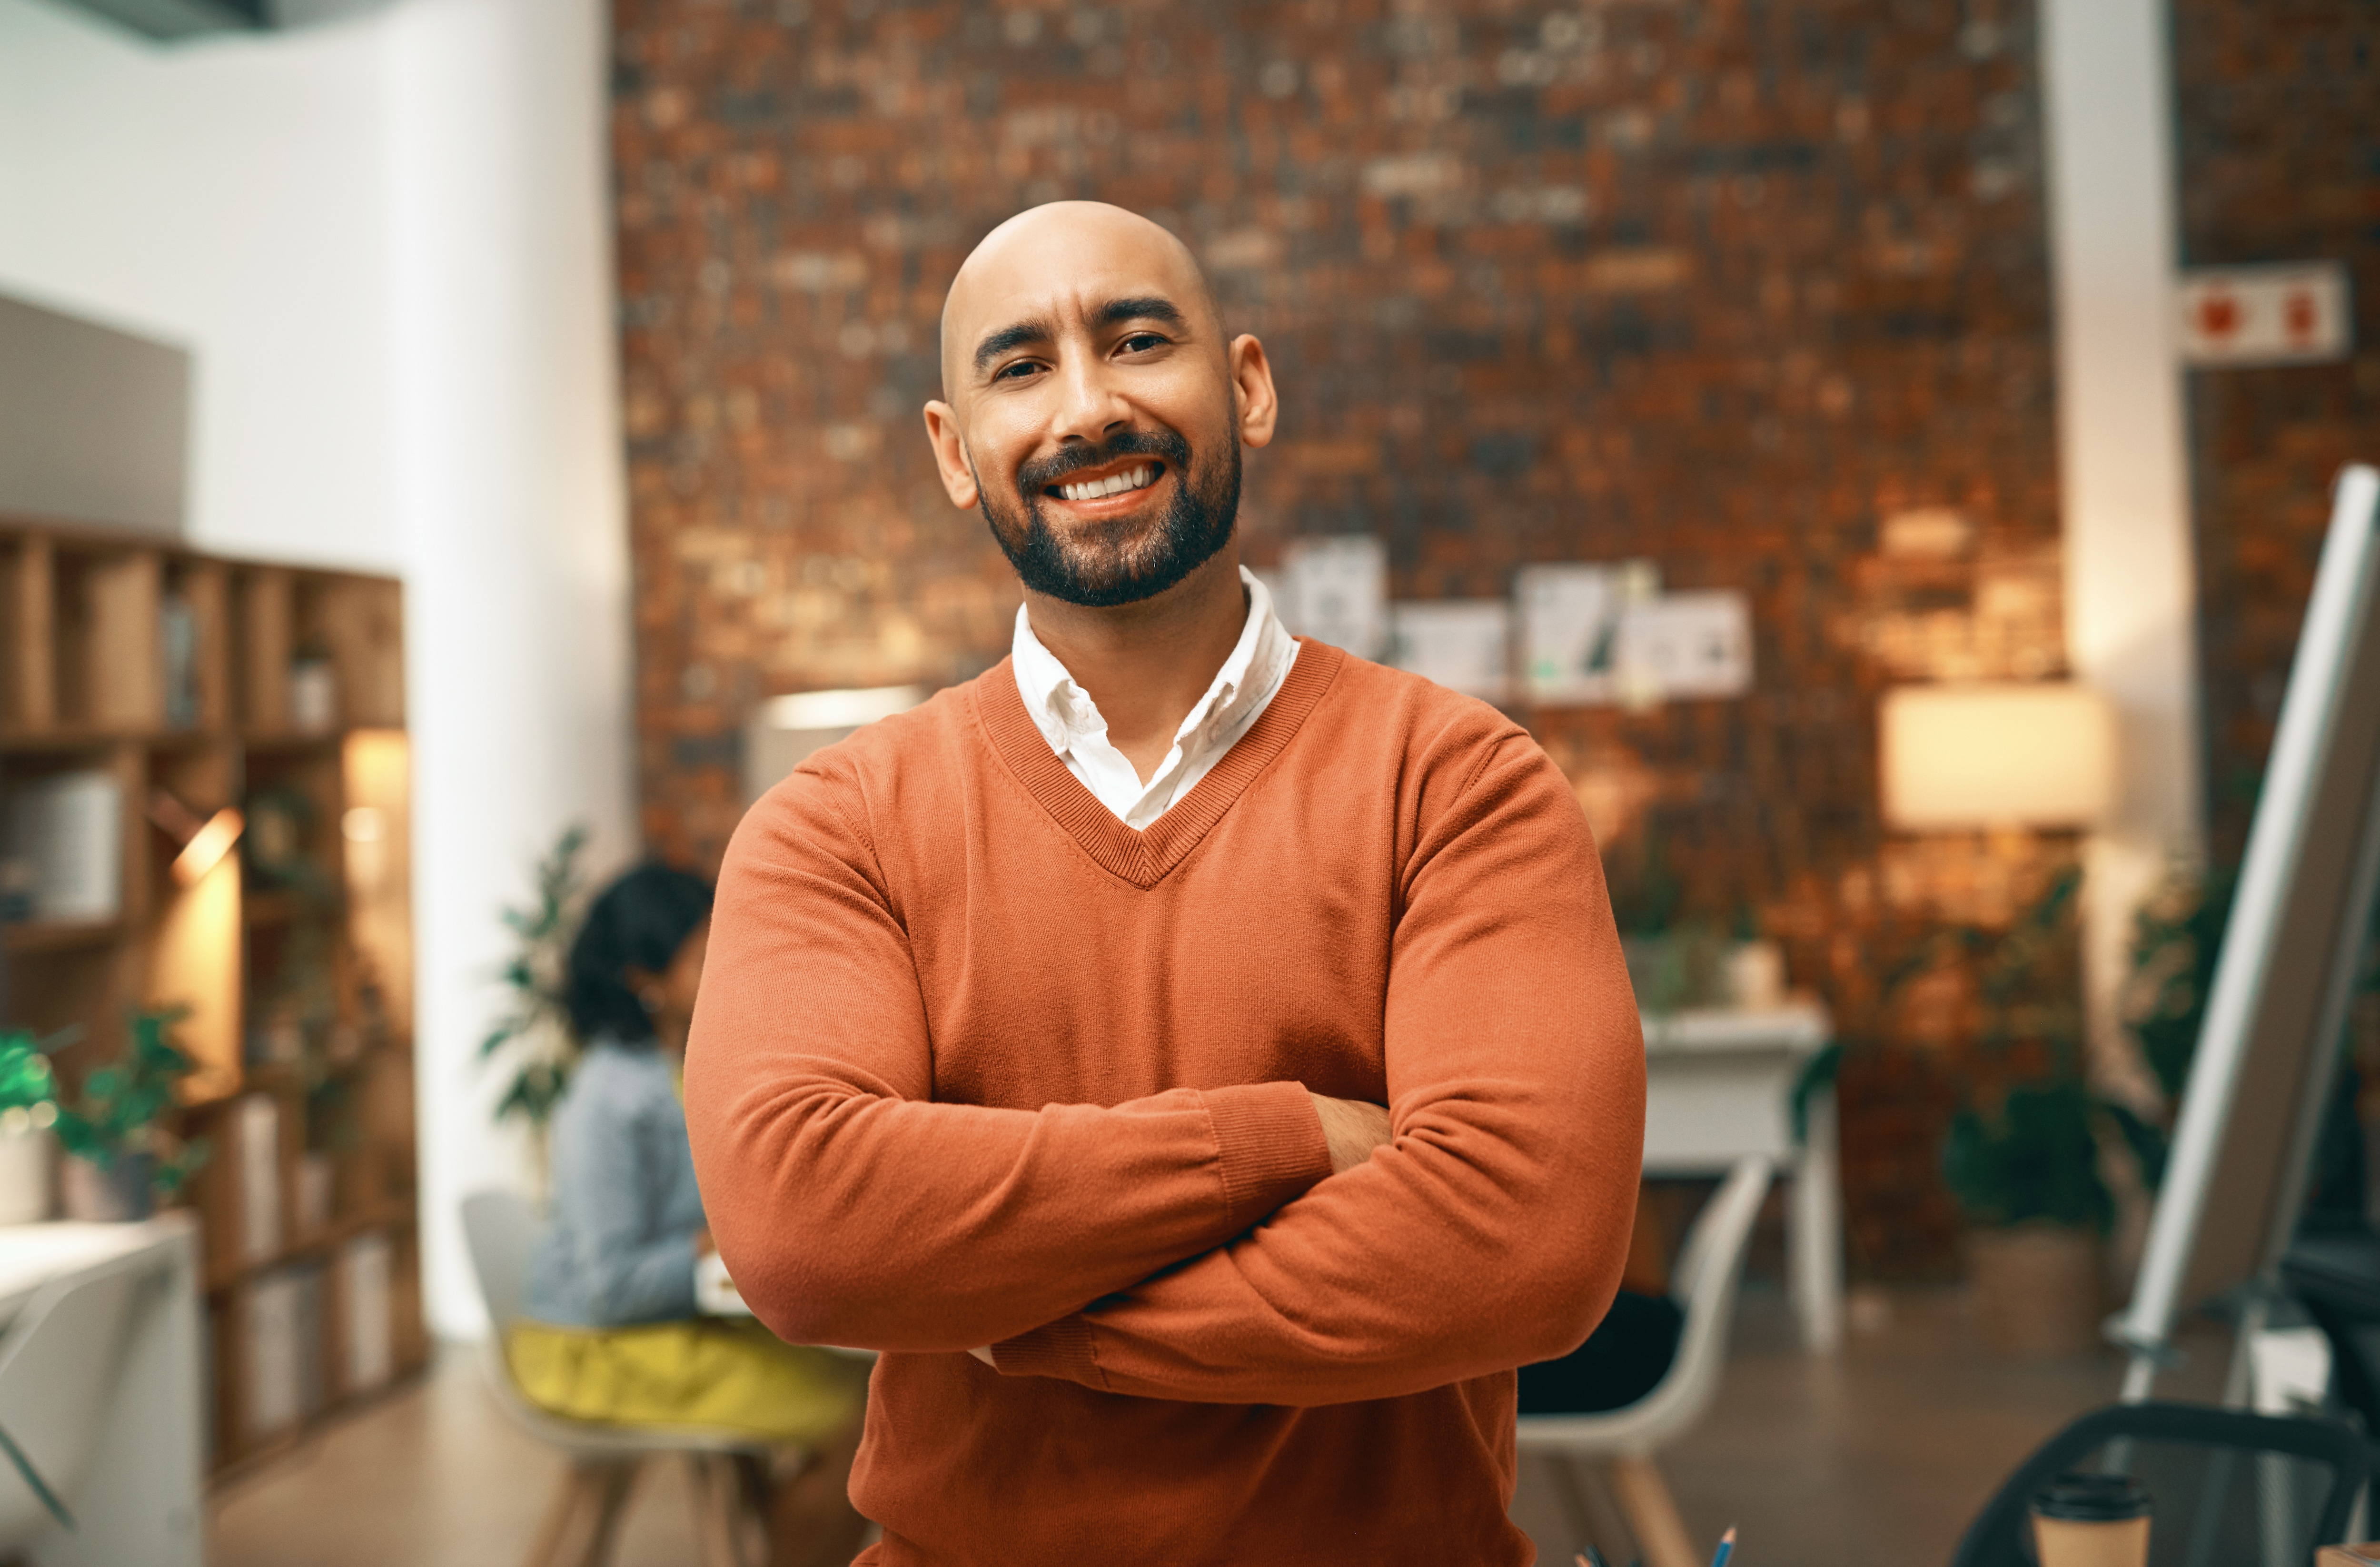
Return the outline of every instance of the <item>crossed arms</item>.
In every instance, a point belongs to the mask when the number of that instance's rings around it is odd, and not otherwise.
[[[722,871],[708,970],[687,1062],[687,1114],[710,1224],[747,1301],[786,1339],[916,1353],[990,1349],[1000,1373],[1062,1377],[1105,1391],[1206,1402],[1312,1404],[1394,1396],[1562,1354],[1582,1341],[1609,1302],[1625,1253],[1642,1142],[1642,1043],[1590,837],[1560,775],[1532,744],[1502,739],[1426,823],[1405,866],[1385,1002],[1387,1110],[1321,1099],[1295,1082],[1172,1090],[1117,1104],[1007,1109],[934,1101],[932,1047],[915,963],[846,780],[800,773],[746,820]]]

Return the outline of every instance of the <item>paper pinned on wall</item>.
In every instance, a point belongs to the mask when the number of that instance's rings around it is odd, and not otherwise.
[[[1386,550],[1382,541],[1366,534],[1296,540],[1284,547],[1280,573],[1266,581],[1276,596],[1276,612],[1292,633],[1313,638],[1368,660],[1385,655],[1389,639]]]
[[[1749,601],[1738,591],[1714,590],[1662,595],[1654,563],[1636,561],[1613,564],[1571,564],[1524,567],[1516,576],[1514,596],[1519,616],[1524,690],[1530,700],[1544,705],[1653,705],[1664,700],[1741,697],[1752,689],[1753,643]]]
[[[2180,315],[2180,346],[2184,363],[2198,366],[2292,365],[2341,360],[2352,355],[2354,317],[2350,280],[2345,264],[2335,260],[2187,270],[2178,279],[2177,298]]]
[[[1501,702],[1511,695],[1512,608],[1501,600],[1457,600],[1395,603],[1389,607],[1391,630],[1390,662],[1446,687],[1492,702]]]
[[[1515,574],[1514,600],[1519,614],[1524,688],[1530,699],[1543,704],[1583,704],[1616,701],[1621,698],[1620,625],[1628,605],[1658,591],[1658,569],[1645,561],[1616,564],[1567,564],[1524,566]]]
[[[1749,692],[1753,682],[1752,628],[1748,603],[1742,594],[1730,591],[1700,591],[1655,597],[1631,606],[1621,621],[1618,661],[1626,685],[1638,685],[1659,699],[1735,698]]]

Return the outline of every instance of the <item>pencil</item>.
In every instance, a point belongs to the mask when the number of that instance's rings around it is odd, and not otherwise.
[[[1727,1567],[1736,1541],[1736,1526],[1730,1525],[1718,1543],[1710,1567]]]

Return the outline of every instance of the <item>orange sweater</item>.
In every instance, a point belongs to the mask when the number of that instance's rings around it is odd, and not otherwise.
[[[1209,775],[1142,834],[1123,826],[1072,777],[1030,723],[1007,664],[811,758],[750,811],[727,852],[685,1083],[693,1147],[712,1232],[746,1299],[786,1340],[881,1349],[853,1497],[886,1535],[865,1561],[892,1564],[1525,1564],[1531,1546],[1505,1519],[1514,1474],[1514,1367],[1577,1346],[1608,1307],[1626,1252],[1640,1158],[1645,1070],[1638,1025],[1591,836],[1562,777],[1524,733],[1486,705],[1307,641],[1274,702]],[[1306,1090],[1389,1105],[1397,1138],[1357,1169],[1334,1176]],[[997,1371],[965,1352],[993,1344]]]

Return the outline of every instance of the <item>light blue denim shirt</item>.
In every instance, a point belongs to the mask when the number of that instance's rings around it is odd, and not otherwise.
[[[693,1317],[696,1313],[694,1233],[705,1224],[683,1111],[670,1062],[651,1046],[601,1039],[586,1050],[552,1117],[550,1151],[553,1198],[550,1221],[532,1256],[526,1305],[530,1318],[559,1326],[606,1328]]]

